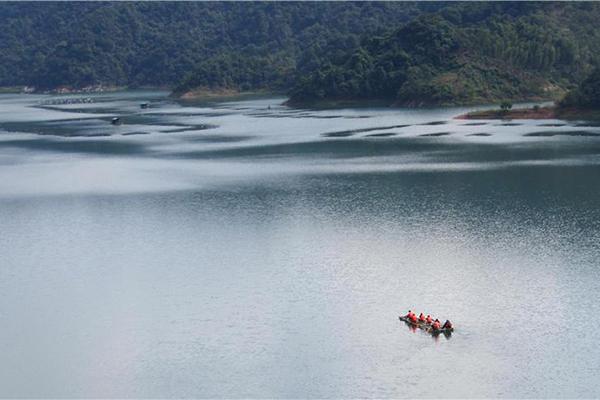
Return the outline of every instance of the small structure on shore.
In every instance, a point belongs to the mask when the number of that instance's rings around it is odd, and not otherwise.
[[[121,121],[119,117],[114,117],[113,119],[112,117],[111,124],[114,125],[118,125],[122,122]]]

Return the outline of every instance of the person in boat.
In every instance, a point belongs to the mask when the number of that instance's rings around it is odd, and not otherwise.
[[[425,320],[427,324],[432,324],[433,320],[431,316],[429,315],[427,315],[426,320]]]
[[[432,325],[432,329],[435,331],[436,330],[440,330],[440,322],[437,318],[433,323]]]
[[[442,329],[449,329],[449,330],[453,328],[453,327],[452,323],[448,320],[446,320],[442,327]]]
[[[425,322],[426,320],[426,319],[423,313],[420,313],[418,320],[419,318],[419,322]]]
[[[411,310],[408,310],[408,313],[404,316],[405,318],[410,319],[412,314],[413,314]]]

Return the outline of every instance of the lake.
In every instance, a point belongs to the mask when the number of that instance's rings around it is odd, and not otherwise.
[[[600,313],[600,126],[582,121],[477,121],[452,119],[465,108],[415,110],[379,108],[323,110],[292,109],[282,105],[284,98],[260,98],[214,103],[179,104],[160,92],[135,91],[92,95],[0,95],[0,397],[187,397],[268,398],[444,397],[567,398],[600,396],[600,354],[595,317]],[[453,321],[457,331],[449,338],[413,331],[397,319],[409,309]]]

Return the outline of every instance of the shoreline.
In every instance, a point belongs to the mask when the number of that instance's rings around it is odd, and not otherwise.
[[[430,103],[422,101],[400,102],[393,99],[384,99],[380,98],[366,99],[345,98],[312,100],[295,100],[291,97],[283,104],[297,108],[329,109],[342,108],[366,108],[370,107],[400,109],[420,109],[443,108],[464,107],[487,106],[499,103],[499,99],[491,99],[479,98],[468,101],[445,102],[439,103]],[[554,97],[548,97],[532,96],[519,99],[515,99],[512,101],[516,103],[535,102],[542,102],[555,101]]]
[[[571,108],[564,108],[553,106],[537,107],[535,106],[530,108],[520,108],[503,111],[496,109],[490,110],[474,111],[456,116],[454,119],[465,120],[481,119],[496,120],[518,120],[522,119],[545,120],[559,119],[568,120],[587,119],[596,120],[600,120],[600,110],[596,110]]]
[[[210,89],[202,88],[192,90],[182,93],[171,92],[170,97],[176,100],[186,102],[206,102],[223,101],[241,99],[266,97],[285,96],[285,93],[269,90],[263,90],[241,91],[234,89]]]
[[[121,86],[113,86],[95,85],[80,88],[76,88],[68,86],[63,86],[55,88],[49,89],[36,88],[31,86],[0,87],[0,94],[33,94],[56,95],[88,94],[110,93],[124,91],[149,90],[170,91],[170,87],[160,86],[141,86],[137,87]]]

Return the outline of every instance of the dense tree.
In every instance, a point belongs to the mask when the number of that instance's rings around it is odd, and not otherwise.
[[[190,2],[7,2],[0,5],[0,86],[32,85],[42,89],[70,86],[76,88],[99,84],[134,87],[145,86],[167,86],[181,93],[197,88],[244,90],[268,89],[289,92],[294,103],[337,99],[379,99],[392,103],[414,105],[464,103],[551,97],[574,87],[600,62],[600,31],[596,28],[600,15],[600,3],[518,2],[419,3],[375,2]]]
[[[236,88],[255,87],[288,88],[296,66],[305,48],[324,46],[329,41],[343,50],[355,44],[364,33],[375,33],[412,18],[424,9],[440,7],[432,4],[355,2],[349,3],[251,2],[1,2],[0,10],[0,86],[34,85],[40,88],[53,88],[63,85],[78,87],[95,84],[139,86],[144,85],[185,86],[181,79],[190,78],[188,83],[214,87],[226,84]]]
[[[595,28],[594,21],[600,18],[600,4],[536,3],[524,2],[476,3],[455,3],[431,13],[424,14],[394,30],[364,37],[359,45],[316,63],[300,65],[298,73],[299,77],[291,91],[292,104],[337,99],[354,99],[371,98],[384,99],[392,103],[412,105],[491,102],[506,98],[516,100],[531,98],[547,98],[557,96],[583,78],[600,53],[600,32]],[[353,61],[358,50],[361,56],[360,69]],[[327,85],[332,80],[336,85]]]
[[[592,72],[578,87],[567,94],[560,104],[562,107],[575,107],[587,109],[600,109],[600,67],[596,67]]]

